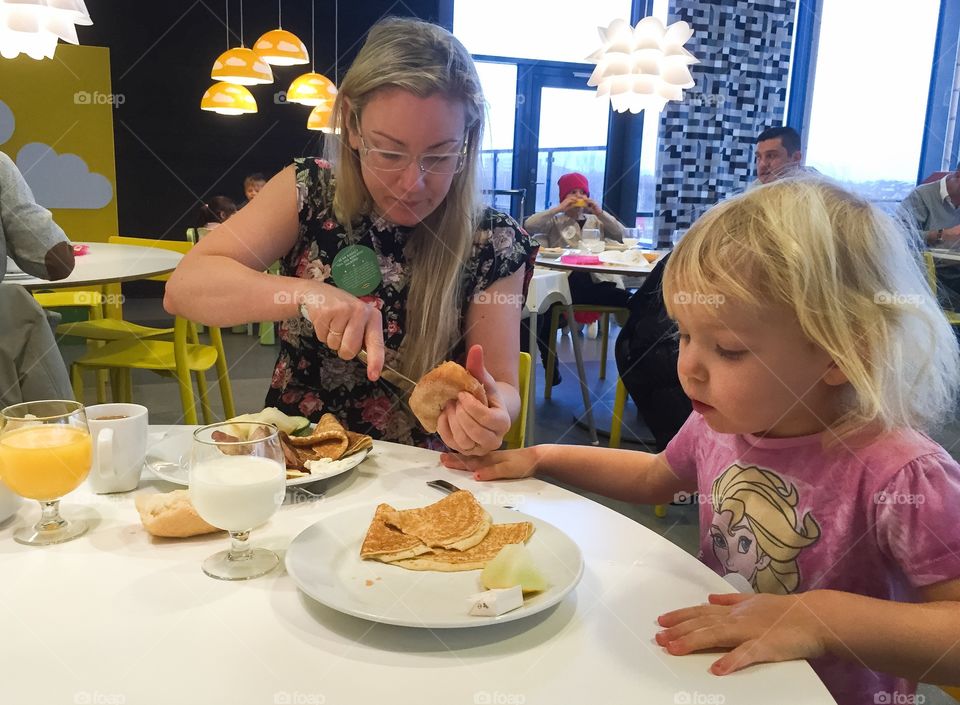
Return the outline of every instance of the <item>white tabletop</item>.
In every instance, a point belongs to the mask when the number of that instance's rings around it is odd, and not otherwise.
[[[73,243],[88,246],[89,250],[86,254],[76,257],[74,270],[69,277],[58,281],[48,281],[30,277],[7,276],[3,282],[18,284],[30,289],[52,289],[103,284],[136,280],[168,273],[174,270],[182,258],[183,254],[161,248],[105,243]]]
[[[326,497],[317,502],[283,506],[268,524],[252,532],[253,543],[283,552],[293,538],[324,515],[355,506],[374,508],[377,502],[428,503],[441,497],[424,482],[443,477],[495,504],[508,504],[560,527],[582,548],[585,573],[577,589],[554,609],[515,622],[477,628],[434,631],[381,625],[341,614],[304,597],[281,567],[266,577],[239,583],[216,581],[201,573],[200,560],[227,544],[224,534],[181,540],[151,539],[140,526],[131,494],[96,496],[81,488],[66,498],[63,511],[67,517],[87,516],[97,524],[84,537],[63,545],[40,548],[21,546],[10,538],[12,525],[38,517],[38,507],[25,507],[0,529],[3,576],[0,585],[2,624],[0,702],[13,704],[99,703],[177,705],[228,703],[232,705],[413,703],[559,705],[567,703],[770,703],[770,692],[789,692],[792,705],[834,702],[806,662],[762,665],[728,677],[711,676],[706,669],[717,655],[668,656],[653,642],[656,616],[667,610],[704,601],[709,591],[725,591],[726,582],[667,540],[608,508],[536,479],[484,485],[439,466],[437,453],[378,441],[368,459],[351,472],[330,481]],[[138,493],[174,489],[145,472]],[[159,439],[166,428],[152,426],[152,438]]]
[[[928,250],[935,259],[950,261],[960,261],[960,251],[954,249],[934,248],[930,248]]]

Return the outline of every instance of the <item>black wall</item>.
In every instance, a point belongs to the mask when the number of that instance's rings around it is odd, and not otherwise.
[[[214,59],[227,47],[223,0],[171,0],[161,3],[122,3],[117,0],[86,0],[94,25],[78,28],[80,43],[110,48],[113,93],[124,97],[114,112],[119,234],[184,240],[184,229],[192,225],[197,206],[203,199],[222,194],[241,200],[243,177],[258,170],[272,176],[297,156],[316,153],[319,133],[305,130],[310,107],[275,103],[274,95],[310,66],[276,67],[274,84],[250,87],[260,108],[258,114],[229,117],[199,110],[200,98],[213,82],[209,75]],[[384,15],[416,16],[435,22],[438,18],[438,0],[344,0],[339,9],[340,75],[350,64],[371,25]],[[334,5],[328,0],[316,1],[316,70],[334,79]],[[277,3],[272,0],[248,0],[244,4],[244,42],[249,48],[264,31],[277,27]],[[311,50],[311,2],[303,0],[283,0],[283,27],[297,34]],[[230,1],[231,47],[239,44],[239,2]]]

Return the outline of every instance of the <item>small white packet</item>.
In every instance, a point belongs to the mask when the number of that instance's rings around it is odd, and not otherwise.
[[[493,589],[473,595],[470,598],[472,605],[468,613],[473,616],[499,616],[523,606],[523,595],[520,585],[516,585],[509,588]]]

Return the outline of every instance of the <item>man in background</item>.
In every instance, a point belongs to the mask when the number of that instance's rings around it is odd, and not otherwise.
[[[770,183],[778,179],[804,170],[801,138],[798,132],[791,127],[781,126],[766,129],[756,138],[756,148],[755,157],[757,173],[757,179],[751,186]]]
[[[907,224],[916,228],[922,240],[922,247],[960,249],[960,164],[956,170],[935,181],[917,186],[901,203],[900,214]],[[941,295],[947,298],[954,310],[960,310],[960,267],[954,262],[937,263],[937,276]]]

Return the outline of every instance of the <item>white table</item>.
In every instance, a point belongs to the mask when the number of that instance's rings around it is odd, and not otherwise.
[[[30,290],[41,289],[51,289],[108,284],[142,279],[172,272],[184,256],[180,253],[159,248],[107,243],[73,243],[88,246],[89,250],[87,254],[75,257],[75,269],[67,278],[57,281],[46,281],[34,277],[8,276],[4,279],[4,283],[20,284]]]
[[[528,319],[529,333],[529,342],[528,349],[535,364],[538,355],[537,336],[539,315],[543,315],[549,312],[551,306],[556,303],[562,305],[569,321],[574,321],[571,294],[568,281],[569,273],[560,271],[539,268],[535,268],[529,287],[524,314]],[[590,395],[586,380],[582,352],[582,342],[579,336],[574,334],[572,340],[585,414],[592,444],[599,445],[593,413]],[[532,372],[530,380],[526,445],[534,445],[536,394],[536,374]]]
[[[471,705],[476,703],[538,705],[648,703],[771,703],[771,692],[788,692],[791,705],[834,703],[807,663],[768,664],[720,679],[706,671],[716,655],[668,656],[654,643],[655,617],[667,610],[703,601],[709,591],[724,591],[726,582],[670,542],[608,508],[536,479],[479,485],[464,474],[440,468],[434,452],[379,442],[368,460],[331,484],[325,500],[283,507],[267,525],[253,532],[253,542],[282,551],[298,533],[326,514],[357,506],[373,508],[378,501],[428,503],[442,496],[424,482],[443,477],[498,504],[511,504],[564,530],[581,547],[586,567],[580,586],[554,609],[513,623],[470,629],[432,631],[379,625],[338,613],[305,598],[282,569],[254,581],[234,583],[211,580],[200,571],[201,559],[226,545],[223,534],[184,540],[153,540],[141,529],[131,495],[91,496],[82,487],[64,501],[64,515],[89,517],[97,523],[85,537],[63,545],[42,548],[21,546],[10,538],[12,521],[0,528],[3,578],[0,582],[0,612],[2,623],[0,701],[6,705],[106,704],[141,705],[414,704]],[[145,472],[140,492],[173,489]],[[40,512],[33,506],[19,510],[18,521],[33,520]],[[167,429],[152,427],[154,439]]]
[[[591,273],[616,274],[628,277],[644,278],[653,270],[653,265],[645,266],[634,266],[619,264],[605,263],[586,265],[563,262],[560,257],[548,257],[539,254],[535,261],[536,266],[565,271],[579,271]]]
[[[929,248],[928,250],[934,258],[938,260],[960,262],[960,251],[953,249]]]

